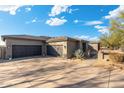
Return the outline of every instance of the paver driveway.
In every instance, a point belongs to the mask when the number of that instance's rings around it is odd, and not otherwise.
[[[36,58],[28,59],[6,63],[0,63],[0,87],[18,87],[22,88],[26,87],[31,88],[37,87],[35,88],[41,87],[39,88],[59,87],[72,88],[91,87],[108,87],[108,83],[109,77],[108,78],[109,73],[108,70],[105,69],[101,67],[93,67],[91,64],[94,62],[96,62],[96,60],[87,60],[84,62],[79,62],[67,59],[57,58],[53,57],[50,57],[46,58]],[[111,81],[109,85],[109,87],[124,87],[124,71],[115,70],[113,71],[112,71],[110,79],[111,79]]]

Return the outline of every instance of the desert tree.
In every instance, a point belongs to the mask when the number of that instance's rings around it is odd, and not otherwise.
[[[104,34],[100,37],[100,41],[102,45],[102,46],[107,47],[111,49],[119,49],[120,47],[124,47],[124,13],[121,12],[119,16],[118,17],[114,19],[110,19],[110,26],[108,30],[110,31],[106,34]]]

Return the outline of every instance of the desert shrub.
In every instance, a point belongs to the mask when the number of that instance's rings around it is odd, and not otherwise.
[[[114,62],[124,62],[124,54],[120,53],[110,53],[109,56],[110,60]]]
[[[85,52],[84,54],[83,50],[79,49],[75,51],[74,56],[78,59],[84,59],[85,57]]]

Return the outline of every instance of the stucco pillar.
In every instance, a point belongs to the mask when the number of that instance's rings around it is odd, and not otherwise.
[[[4,58],[8,59],[12,59],[12,46],[10,45],[9,44],[6,48],[6,57]]]
[[[63,57],[66,58],[68,57],[67,50],[67,42],[64,42],[63,47]]]
[[[103,58],[103,54],[101,50],[99,51],[98,52],[98,60],[99,62],[105,60]]]
[[[45,42],[44,42],[42,46],[42,56],[46,56],[47,54],[47,47],[46,49],[47,46]]]

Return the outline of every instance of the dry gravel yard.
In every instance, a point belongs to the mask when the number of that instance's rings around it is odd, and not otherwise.
[[[15,61],[10,62],[0,63],[0,87],[5,88],[9,87],[20,88],[25,88],[23,87],[30,88],[47,88],[51,87],[62,88],[90,88],[103,87],[104,88],[108,87],[109,74],[111,75],[110,78],[109,88],[110,87],[124,87],[124,71],[119,69],[117,69],[113,70],[110,74],[108,70],[103,68],[104,67],[98,67],[91,65],[98,60],[94,59],[91,59],[81,62],[74,60],[65,59],[52,57],[47,57],[49,58],[37,58],[27,59]]]

